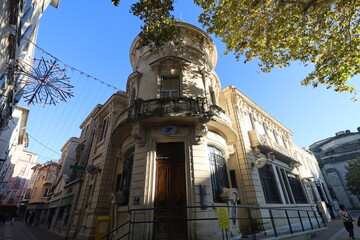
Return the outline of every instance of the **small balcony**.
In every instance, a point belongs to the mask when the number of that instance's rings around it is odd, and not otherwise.
[[[121,113],[117,120],[117,124],[120,125],[148,118],[157,117],[185,117],[213,119],[216,121],[220,120],[230,124],[231,122],[229,117],[220,107],[213,105],[209,107],[205,102],[204,98],[180,98],[162,98],[146,100],[136,100],[134,104],[127,109]]]

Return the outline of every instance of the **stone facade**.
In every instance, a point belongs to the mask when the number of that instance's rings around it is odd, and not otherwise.
[[[357,196],[350,194],[347,190],[345,178],[347,171],[348,161],[360,157],[360,128],[358,128],[358,132],[352,132],[349,130],[338,132],[334,137],[330,137],[316,142],[309,147],[314,153],[317,158],[320,167],[326,179],[332,194],[338,204],[344,204],[348,208],[353,208],[360,209],[360,202]]]
[[[72,205],[76,203],[74,201],[74,196],[77,191],[77,187],[67,185],[70,181],[70,177],[75,166],[76,156],[76,150],[79,144],[79,138],[73,137],[68,140],[65,144],[61,150],[62,154],[61,158],[59,162],[61,168],[57,176],[52,184],[51,191],[47,194],[47,198],[46,205],[44,208],[44,215],[46,216],[42,224],[47,228],[62,235],[66,235],[68,229],[69,217],[71,213]]]
[[[54,182],[58,175],[60,169],[60,165],[58,163],[51,161],[42,164],[38,164],[33,167],[33,173],[30,179],[28,186],[29,197],[28,202],[26,209],[27,212],[32,212],[35,214],[34,221],[35,225],[44,224],[46,217],[46,206],[48,195],[52,190]]]

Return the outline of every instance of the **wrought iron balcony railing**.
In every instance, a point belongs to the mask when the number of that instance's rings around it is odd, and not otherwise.
[[[142,119],[153,117],[167,116],[174,117],[187,117],[204,118],[211,119],[211,117],[217,116],[218,118],[227,123],[231,123],[229,116],[219,107],[215,105],[209,106],[205,103],[205,99],[200,97],[196,98],[186,98],[181,97],[177,98],[161,98],[145,100],[136,100],[133,105],[120,114],[117,120],[117,124],[123,124],[129,122],[136,121]]]

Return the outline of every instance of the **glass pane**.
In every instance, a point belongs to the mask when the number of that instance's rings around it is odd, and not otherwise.
[[[164,78],[163,81],[163,90],[178,90],[179,84],[178,78]]]

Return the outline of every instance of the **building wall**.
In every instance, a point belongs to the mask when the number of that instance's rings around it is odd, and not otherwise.
[[[8,184],[12,176],[16,177],[17,171],[21,171],[20,166],[15,165],[28,160],[32,162],[37,158],[36,154],[28,152],[28,153],[35,158],[29,159],[23,155],[27,155],[27,152],[24,148],[28,146],[28,139],[26,131],[26,127],[29,110],[23,107],[17,106],[15,110],[12,115],[12,121],[10,122],[9,127],[6,131],[0,132],[0,159],[1,157],[0,166],[0,199],[5,198],[6,193],[8,189],[7,183]]]
[[[46,207],[48,196],[52,189],[55,180],[59,173],[59,164],[52,161],[50,161],[42,164],[38,164],[33,167],[34,173],[31,178],[28,187],[27,191],[29,191],[29,197],[26,208],[26,212],[31,212],[35,213],[34,221],[35,225],[44,224],[47,214]]]
[[[21,200],[25,195],[28,183],[30,179],[32,172],[32,168],[35,164],[36,158],[37,160],[37,155],[29,151],[23,150],[23,152],[19,154],[20,156],[16,159],[11,159],[14,166],[14,170],[12,175],[6,186],[6,192],[1,202],[2,205],[11,206],[15,209],[21,207]]]
[[[174,197],[173,206],[179,202],[179,207],[185,207],[182,217],[196,219],[217,217],[217,207],[241,204],[254,207],[269,207],[273,209],[281,207],[297,210],[313,210],[318,196],[310,198],[312,191],[317,191],[316,187],[311,188],[316,178],[321,177],[310,154],[294,145],[291,139],[292,132],[239,91],[231,86],[221,90],[220,82],[214,70],[217,59],[216,48],[209,36],[200,29],[185,23],[178,23],[183,41],[178,45],[167,44],[159,53],[153,53],[147,48],[138,48],[138,38],[135,39],[130,50],[130,59],[133,69],[128,79],[126,93],[116,93],[103,105],[94,110],[84,122],[88,123],[94,121],[96,126],[87,161],[87,172],[84,173],[82,186],[73,219],[70,235],[77,239],[90,239],[94,237],[98,216],[110,216],[112,229],[118,227],[132,216],[132,221],[151,221],[163,214],[174,213],[171,209],[154,214],[151,208],[167,206],[167,198]],[[190,221],[177,228],[180,238],[186,235],[191,239],[222,239],[221,231],[217,227],[217,221]],[[260,167],[254,167],[254,162],[263,157],[274,177],[274,184],[279,200],[275,202],[269,202],[265,193]],[[175,234],[162,229],[157,229],[156,224],[135,224],[132,233],[134,239],[160,239],[163,234]],[[171,162],[166,161],[174,155],[161,156],[160,147],[164,143],[168,148],[184,146],[183,156]],[[170,88],[177,95],[169,97],[165,85],[168,78],[179,80],[176,87]],[[228,237],[241,237],[238,221],[232,221]],[[168,184],[174,187],[185,182],[184,189],[177,189],[185,199],[176,198]],[[269,217],[269,211],[256,209],[252,214],[261,217]],[[243,233],[248,232],[249,228],[248,221],[240,221],[240,227]],[[247,210],[231,211],[232,216],[244,217]],[[259,223],[267,230],[271,228],[271,223],[269,218]],[[121,236],[127,230],[123,228],[114,233],[115,237]],[[309,172],[308,180],[301,174],[303,167]],[[283,218],[282,225],[287,225],[286,218],[278,212],[274,215]],[[296,182],[296,191],[290,189],[290,181]],[[129,210],[144,209],[133,215],[129,215]],[[175,170],[182,171],[175,180],[171,178],[171,174],[179,174]],[[310,188],[306,189],[305,180],[310,181]],[[295,193],[300,194],[303,198],[300,203]],[[178,168],[173,171],[174,163],[179,163]],[[183,152],[178,149],[171,149],[174,153]],[[169,195],[164,198],[163,192]],[[76,159],[81,159],[81,153]]]
[[[222,90],[220,103],[229,113],[232,118],[233,126],[238,135],[238,140],[235,145],[235,151],[238,157],[238,162],[234,161],[233,165],[238,179],[240,192],[240,199],[241,204],[265,207],[283,207],[307,210],[311,210],[317,202],[323,201],[333,206],[333,201],[316,160],[315,156],[293,143],[291,138],[292,132],[285,127],[264,110],[237,89],[231,86]],[[272,203],[265,195],[264,182],[261,181],[260,168],[252,166],[259,157],[267,163],[264,167],[269,167],[272,173],[277,192],[279,199]],[[300,183],[296,192],[302,192],[306,199],[301,201],[296,200],[295,190],[289,187],[290,181],[289,176],[294,176]],[[334,211],[332,206],[326,214],[330,218]],[[321,199],[320,189],[325,197]],[[264,226],[270,227],[270,223],[265,223]],[[321,186],[318,190],[317,186],[318,181]]]
[[[348,161],[360,157],[360,147],[359,142],[360,138],[359,127],[357,132],[351,132],[350,130],[338,132],[335,136],[316,142],[309,147],[314,153],[319,163],[321,169],[324,175],[331,192],[338,204],[343,204],[349,208],[360,208],[360,202],[357,196],[351,194],[347,190],[345,176],[347,172]]]
[[[31,43],[36,43],[39,21],[43,13],[50,3],[53,7],[57,7],[59,2],[58,0],[47,0],[43,1],[29,0],[21,0],[17,1],[13,0],[3,0],[0,5],[0,35],[2,36],[0,40],[0,113],[0,131],[5,130],[9,122],[9,118],[13,112],[14,108],[20,99],[22,94],[21,89],[25,83],[19,83],[13,72],[9,71],[9,67],[14,66],[17,62],[17,58],[28,62],[32,61],[34,54],[35,46]]]

